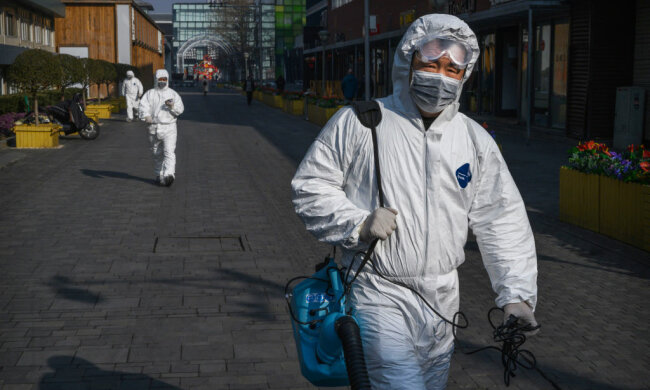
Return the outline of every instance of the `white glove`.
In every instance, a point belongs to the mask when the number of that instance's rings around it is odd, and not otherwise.
[[[527,303],[523,302],[516,303],[512,303],[504,305],[504,324],[512,314],[513,315],[518,318],[518,324],[524,326],[529,325],[532,327],[537,327],[538,325],[531,308]],[[527,336],[531,336],[536,334],[539,332],[539,328],[529,332],[524,332]]]
[[[396,228],[396,218],[398,211],[394,209],[386,207],[375,209],[369,216],[368,216],[360,228],[359,237],[361,241],[368,243],[377,238],[384,240],[388,238]]]
[[[153,120],[151,116],[148,116],[144,118],[144,121],[149,124],[153,123]]]

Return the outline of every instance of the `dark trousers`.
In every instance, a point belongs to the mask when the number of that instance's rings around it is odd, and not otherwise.
[[[247,104],[250,105],[251,105],[251,104],[253,93],[252,91],[248,91],[246,92],[247,100]]]

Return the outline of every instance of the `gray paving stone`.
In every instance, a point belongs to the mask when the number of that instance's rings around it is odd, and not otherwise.
[[[13,205],[2,213],[0,239],[0,388],[36,388],[46,382],[63,390],[112,388],[205,389],[313,389],[301,376],[283,295],[284,282],[294,275],[309,274],[329,248],[313,240],[294,213],[288,185],[299,161],[319,130],[316,126],[256,103],[249,109],[241,96],[222,93],[204,97],[185,93],[186,111],[179,123],[177,182],[168,189],[151,183],[151,159],[142,124],[106,121],[101,136],[93,142],[63,139],[64,149],[28,154],[0,171],[0,202]],[[539,138],[527,146],[520,135],[493,125],[503,146],[505,158],[527,204],[539,254],[539,302],[536,314],[543,331],[525,345],[534,352],[544,373],[565,389],[645,389],[649,381],[650,361],[647,333],[650,271],[647,252],[557,221],[558,167],[566,161],[565,151],[575,142]],[[471,328],[459,333],[462,340],[475,347],[491,344],[491,330],[484,316],[495,299],[472,237],[466,249],[467,262],[460,267],[461,307],[470,320]],[[498,353],[468,355],[455,351],[448,389],[504,389]],[[153,253],[154,237],[241,236],[246,244],[243,253],[234,241],[187,246],[187,252]],[[550,384],[536,372],[521,371],[511,384],[510,389],[549,389]],[[85,195],[73,203],[53,205],[52,199],[66,199],[71,192]],[[85,375],[73,378],[81,366]]]

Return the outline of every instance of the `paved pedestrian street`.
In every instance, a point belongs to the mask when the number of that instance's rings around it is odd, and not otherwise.
[[[104,121],[99,139],[87,142],[73,137],[61,139],[62,148],[54,150],[0,150],[0,157],[12,153],[0,176],[0,390],[184,389],[313,389],[301,376],[284,296],[284,283],[293,276],[309,275],[330,249],[309,235],[293,210],[289,185],[297,165],[320,128],[255,101],[249,108],[242,95],[219,89],[205,97],[195,91],[182,92],[186,110],[178,123],[177,176],[172,188],[157,187],[144,124],[124,122],[124,114]],[[558,171],[572,142],[539,136],[527,147],[520,136],[496,128],[504,153],[526,203],[535,234],[539,260],[539,303],[535,314],[543,329],[523,346],[535,354],[539,370],[518,369],[509,389],[650,389],[650,338],[648,333],[650,290],[649,253],[558,221]],[[494,304],[494,296],[474,239],[466,246],[467,260],[460,268],[461,309],[469,318],[470,328],[458,332],[459,342],[452,363],[448,389],[505,389],[500,354],[493,349],[468,356],[462,352],[493,344],[486,313]]]

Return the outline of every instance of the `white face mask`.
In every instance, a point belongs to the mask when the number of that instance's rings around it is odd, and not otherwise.
[[[461,84],[460,81],[443,75],[439,73],[435,73],[423,71],[413,71],[410,87],[410,94],[413,100],[420,110],[429,113],[439,113],[447,106],[455,101]]]

